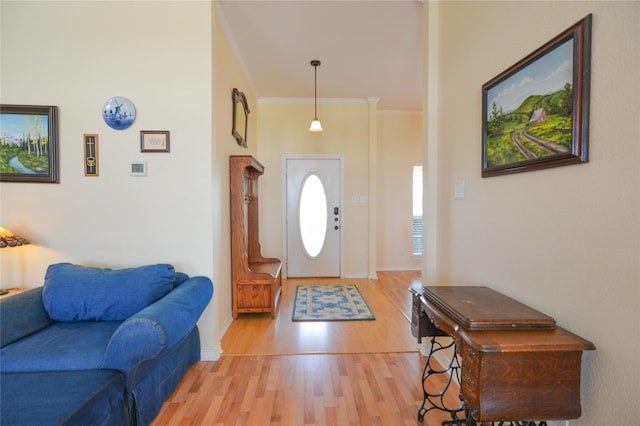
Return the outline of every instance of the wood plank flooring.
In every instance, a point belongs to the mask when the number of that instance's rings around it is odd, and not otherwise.
[[[348,280],[344,279],[322,280],[284,280],[282,301],[276,321],[267,315],[243,315],[231,325],[222,342],[224,353],[217,362],[200,362],[190,368],[174,393],[169,397],[152,426],[177,425],[246,425],[250,426],[277,425],[359,426],[363,425],[439,425],[450,417],[436,410],[429,412],[422,423],[417,421],[417,412],[422,402],[421,376],[425,360],[416,349],[416,340],[411,336],[409,323],[411,303],[408,287],[420,284],[419,272],[380,272],[378,280]],[[306,328],[310,323],[291,323],[292,301],[296,285],[310,283],[357,284],[376,317],[376,321],[323,322]]]
[[[420,272],[412,271],[397,275],[385,275],[386,279],[371,280],[363,279],[314,278],[283,280],[281,300],[276,319],[272,320],[269,314],[244,314],[232,323],[221,342],[224,354],[250,355],[334,353],[408,352],[416,350],[416,339],[410,334],[410,327],[407,323],[411,310],[411,304],[408,281],[413,282]],[[362,294],[376,317],[376,321],[316,322],[295,322],[291,320],[294,298],[297,285],[309,285],[311,284],[327,284],[356,285]]]

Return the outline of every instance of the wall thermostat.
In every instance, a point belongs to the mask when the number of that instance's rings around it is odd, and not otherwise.
[[[133,176],[145,176],[147,175],[147,171],[146,162],[142,161],[133,161],[131,162],[130,163],[130,175]]]

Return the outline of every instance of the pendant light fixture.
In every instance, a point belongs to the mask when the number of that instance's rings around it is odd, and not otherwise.
[[[322,132],[323,130],[320,122],[317,117],[317,67],[321,65],[320,60],[311,60],[310,64],[314,67],[314,73],[315,77],[314,82],[314,98],[315,112],[314,119],[311,123],[309,130],[311,132]]]

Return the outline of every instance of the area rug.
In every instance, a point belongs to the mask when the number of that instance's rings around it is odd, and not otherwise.
[[[334,321],[357,320],[375,320],[375,317],[370,309],[361,293],[355,285],[309,285],[307,286],[297,286],[293,312],[292,321]]]

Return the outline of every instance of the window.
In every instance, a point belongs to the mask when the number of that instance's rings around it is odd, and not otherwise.
[[[413,166],[413,208],[412,231],[412,245],[413,247],[412,252],[414,256],[422,255],[422,247],[423,235],[422,231],[423,217],[423,166]]]
[[[325,188],[318,176],[314,174],[307,177],[304,181],[300,197],[299,218],[300,233],[304,248],[309,257],[314,258],[319,255],[324,245],[326,238],[326,232],[328,224],[327,211],[327,201]]]

